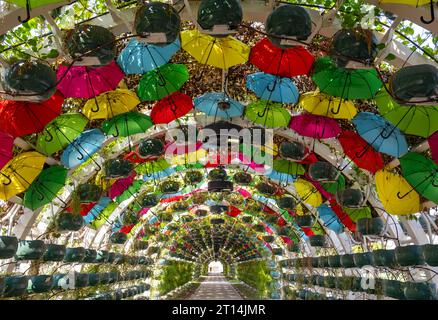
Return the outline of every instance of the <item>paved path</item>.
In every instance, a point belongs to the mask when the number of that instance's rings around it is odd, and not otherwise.
[[[189,300],[243,300],[243,299],[232,285],[227,281],[225,277],[221,276],[213,275],[208,275],[205,279],[200,285],[191,297],[189,297]]]

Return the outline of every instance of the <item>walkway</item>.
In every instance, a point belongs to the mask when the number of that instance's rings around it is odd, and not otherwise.
[[[243,300],[243,299],[230,283],[223,276],[210,274],[205,279],[200,285],[194,293],[188,300]]]

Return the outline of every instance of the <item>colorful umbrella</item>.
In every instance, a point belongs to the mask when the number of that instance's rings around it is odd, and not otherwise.
[[[412,188],[406,180],[402,176],[383,170],[376,172],[375,177],[376,190],[379,198],[386,212],[395,215],[407,215],[419,212],[421,209],[420,202],[420,198],[417,192],[412,190]]]
[[[317,115],[323,116],[336,119],[346,119],[350,120],[358,113],[354,105],[351,101],[344,100],[340,98],[334,97],[318,92],[309,92],[301,95],[299,102],[299,106],[310,113]]]
[[[60,65],[57,72],[58,82],[59,80],[58,89],[65,97],[90,99],[97,96],[102,93],[116,89],[121,80],[124,78],[124,74],[114,61],[106,65],[100,67],[78,66],[68,66]]]
[[[379,109],[380,114],[403,132],[409,134],[419,136],[426,138],[438,130],[438,105],[434,106],[406,105],[399,105],[384,89],[375,96],[374,100]]]
[[[34,210],[43,206],[49,203],[56,197],[58,192],[64,187],[68,172],[69,171],[61,166],[54,165],[44,170],[40,173],[38,177],[30,186],[24,195],[23,201],[23,205],[27,208]]]
[[[0,171],[13,157],[13,151],[14,141],[15,139],[11,135],[1,132],[0,133]]]
[[[324,226],[338,234],[343,232],[343,226],[341,222],[336,214],[328,205],[324,204],[322,204],[317,208],[318,216],[319,214],[319,219],[323,221]]]
[[[337,67],[330,57],[321,57],[315,63],[312,78],[315,83],[319,88],[321,92],[334,96],[350,100],[353,99],[372,99],[383,85],[375,69],[346,69]]]
[[[399,159],[404,178],[410,183],[413,188],[411,190],[415,190],[424,197],[438,204],[438,164],[422,155],[414,152],[410,152]],[[399,195],[400,198],[406,197],[409,193]]]
[[[121,114],[115,117],[110,120],[105,121],[102,125],[102,129],[104,133],[108,135],[112,135],[115,137],[125,137],[136,134],[145,132],[154,125],[150,117],[144,114],[137,112],[129,112],[127,113]]]
[[[38,176],[42,170],[46,159],[44,155],[34,151],[22,153],[11,160],[0,170],[0,199],[7,201],[12,197],[26,190]]]
[[[77,137],[81,134],[88,122],[88,119],[79,113],[67,113],[59,116],[52,121],[45,127],[44,131],[37,136],[37,148],[46,154],[51,155],[63,149],[73,141]]]
[[[273,169],[281,173],[284,173],[289,174],[294,176],[298,175],[302,175],[306,172],[303,166],[295,162],[290,161],[282,159],[275,159],[273,162]]]
[[[373,173],[384,168],[384,163],[381,154],[377,152],[372,148],[370,147],[368,143],[357,134],[352,131],[343,131],[338,138],[341,145],[345,154],[359,167],[367,170]]]
[[[171,58],[180,48],[180,43],[179,39],[172,43],[164,46],[160,46],[141,42],[133,38],[121,52],[117,60],[119,65],[125,74],[143,74],[166,64]]]
[[[193,109],[193,102],[191,98],[187,95],[177,92],[172,94],[156,103],[153,108],[150,115],[152,120],[155,124],[167,124],[187,114],[191,110]]]
[[[308,114],[302,114],[292,117],[290,122],[289,127],[301,135],[318,139],[322,139],[331,138],[338,136],[341,131],[340,125],[334,120],[330,118]]]
[[[255,93],[257,97],[262,99],[271,101],[275,102],[293,104],[298,101],[299,93],[298,89],[291,79],[287,78],[283,78],[262,72],[259,72],[247,75],[246,80],[246,84],[247,88]]]
[[[75,167],[83,163],[102,147],[102,145],[106,138],[100,129],[91,129],[84,132],[76,138],[73,142],[69,144],[63,152],[61,156],[61,162],[65,167],[70,169]]]
[[[358,221],[356,220],[367,218],[372,218],[371,210],[369,207],[355,208],[346,208],[346,207],[342,209],[347,213],[351,220],[355,223]]]
[[[188,30],[181,32],[181,36],[182,48],[195,58],[200,63],[223,69],[228,69],[236,65],[244,63],[248,60],[250,49],[247,45],[230,36],[219,38],[204,34],[202,34],[197,30]]]
[[[262,124],[263,126],[272,128],[277,127],[287,126],[290,122],[291,116],[288,110],[278,103],[274,103],[264,100],[254,102],[248,105],[245,112],[245,117],[247,118],[255,123]]]
[[[429,144],[432,156],[432,158],[437,164],[438,162],[438,131],[436,132],[428,138],[428,144]]]
[[[194,103],[195,109],[205,113],[207,116],[211,116],[228,119],[235,117],[241,117],[244,111],[244,106],[237,101],[230,98],[226,93],[213,92],[211,93],[206,93],[194,99]]]
[[[304,179],[300,178],[298,180],[294,182],[294,186],[297,193],[302,200],[304,202],[314,207],[319,207],[322,203],[322,197],[318,190],[314,187],[312,183]]]
[[[113,117],[130,111],[134,109],[140,102],[135,92],[125,89],[116,89],[116,90],[108,92],[101,94],[93,99],[88,100],[84,106],[82,112],[87,118],[91,120],[102,119],[109,119]]]
[[[139,83],[137,90],[138,95],[142,101],[157,101],[179,90],[189,78],[189,73],[187,67],[182,64],[167,64],[144,74]]]
[[[129,177],[123,178],[118,179],[110,188],[108,192],[108,196],[112,199],[114,199],[119,196],[130,187],[133,182],[136,175],[135,171]]]
[[[359,112],[352,121],[361,137],[371,145],[375,150],[397,158],[408,152],[408,147],[406,139],[399,129],[382,117],[370,112]]]
[[[57,92],[47,100],[39,103],[23,101],[6,100],[0,101],[0,131],[10,134],[14,137],[18,137],[39,132],[43,130],[45,125],[59,115],[60,115],[64,98],[61,93]]]

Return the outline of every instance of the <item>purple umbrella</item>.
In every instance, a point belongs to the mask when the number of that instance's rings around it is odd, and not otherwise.
[[[14,139],[11,135],[4,133],[0,132],[0,169],[2,169],[13,157],[13,151]]]
[[[437,131],[428,138],[428,144],[429,144],[432,155],[432,159],[437,163],[438,163],[438,131]]]
[[[126,190],[130,187],[133,182],[135,177],[135,173],[130,176],[125,178],[121,178],[116,181],[110,188],[108,192],[108,194],[109,198],[114,199],[120,195]]]
[[[341,131],[340,125],[333,119],[321,116],[314,115],[310,114],[302,114],[292,117],[290,122],[289,127],[298,133],[303,136],[319,139],[333,138],[339,135]]]

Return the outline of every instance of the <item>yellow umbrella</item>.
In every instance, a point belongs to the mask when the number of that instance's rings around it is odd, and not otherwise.
[[[417,192],[414,191],[409,183],[401,176],[384,170],[381,170],[375,173],[375,182],[378,196],[385,210],[389,213],[395,215],[406,215],[419,212],[421,208],[420,205],[420,198]],[[399,195],[406,195],[400,199]]]
[[[233,66],[244,63],[249,59],[250,47],[236,39],[230,36],[222,38],[216,38],[209,35],[202,34],[197,30],[188,30],[181,32],[181,36],[182,48],[195,58],[199,63],[206,64],[223,69],[227,69]]]
[[[108,119],[120,114],[128,112],[135,108],[140,102],[140,101],[135,92],[125,89],[116,89],[116,90],[103,93],[95,98],[88,100],[84,106],[82,112],[87,118],[91,120],[100,119]]]
[[[300,96],[299,104],[302,108],[312,114],[324,116],[337,119],[346,119],[350,120],[357,114],[357,110],[352,102],[338,97],[333,97],[322,93],[316,92],[309,92],[304,94]]]
[[[205,149],[200,148],[197,151],[178,155],[172,157],[169,161],[172,165],[181,165],[192,164],[198,162],[206,157],[208,153]]]
[[[297,193],[302,200],[304,202],[314,207],[316,207],[322,204],[322,197],[318,190],[313,186],[313,184],[308,181],[301,178],[299,178],[294,182],[294,186],[297,192]]]
[[[413,6],[417,7],[418,6],[422,6],[430,3],[430,0],[380,0],[379,3],[386,4],[390,4],[388,3],[395,4],[400,4]]]
[[[18,194],[26,190],[38,176],[42,170],[46,159],[46,156],[34,151],[30,152],[25,152],[17,156],[11,160],[4,166],[0,172],[0,199],[5,201]]]

